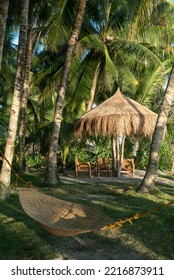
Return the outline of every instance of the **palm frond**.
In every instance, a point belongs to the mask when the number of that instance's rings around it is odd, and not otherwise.
[[[47,38],[49,45],[52,50],[56,50],[61,42],[62,42],[68,38],[69,38],[73,21],[75,16],[76,11],[76,7],[77,1],[63,0],[59,0],[53,7],[52,14],[49,19],[48,21],[47,28],[47,34],[48,34]]]
[[[145,69],[145,70],[140,78],[139,84],[134,98],[139,102],[144,105],[149,106],[155,98],[157,94],[159,94],[162,88],[165,84],[166,76],[170,71],[171,67],[171,60],[168,60],[164,62],[163,61],[162,65],[154,66],[155,67]]]
[[[130,27],[129,36],[128,34],[129,39],[134,38],[137,32],[138,32],[141,34],[145,33],[144,32],[150,17],[155,7],[160,4],[163,0],[143,0],[138,2],[138,5],[135,10],[134,8],[134,13]]]
[[[58,52],[43,51],[39,56],[36,56],[33,62],[33,64],[32,71],[33,69],[32,81],[31,81],[35,86],[39,86],[40,89],[43,94],[44,95],[48,93],[49,92],[54,92],[58,85],[64,61],[65,55],[65,50],[66,50],[65,46],[61,46]]]
[[[118,51],[120,54],[125,52],[128,54],[132,55],[132,54],[136,55],[137,58],[142,61],[146,59],[152,61],[153,59],[154,63],[161,64],[161,62],[157,55],[152,52],[149,48],[150,48],[150,45],[147,45],[139,43],[128,41],[127,41],[123,39],[117,39],[112,42],[112,47],[110,48],[114,51]]]
[[[104,48],[105,60],[104,73],[105,71],[104,76],[104,84],[106,88],[110,91],[111,91],[115,80],[118,80],[118,73],[117,69],[110,56],[107,48],[105,44]]]
[[[51,126],[49,125],[53,122],[54,116],[54,111],[55,110],[51,109],[47,111],[46,112],[44,116],[44,126]]]
[[[97,51],[103,50],[103,43],[100,38],[99,36],[93,35],[89,35],[83,38],[79,41],[85,48],[90,50],[91,49],[95,49]]]
[[[125,59],[124,61],[124,56],[122,56],[122,57],[118,55],[115,62],[119,76],[119,81],[122,81],[122,89],[124,86],[134,91],[135,91],[136,85],[137,87],[138,82],[134,74],[133,73],[131,66],[131,63],[127,64],[126,61]]]
[[[68,104],[68,110],[72,111],[77,110],[79,109],[84,102],[84,101],[88,101],[90,94],[90,92],[94,75],[97,62],[92,58],[94,57],[89,58],[89,55],[87,60],[86,58],[86,62],[81,68],[80,66],[79,71],[75,72],[77,73],[71,81],[67,89],[67,94],[69,98],[70,96],[69,102],[67,98],[66,101]]]

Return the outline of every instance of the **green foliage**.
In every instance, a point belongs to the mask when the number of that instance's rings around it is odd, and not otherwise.
[[[58,0],[60,1],[56,1],[56,6],[54,2],[52,5],[51,13],[49,18],[47,21],[47,26],[46,31],[47,35],[48,43],[52,50],[58,49],[59,47],[60,42],[65,41],[69,38],[71,30],[74,20],[76,12],[77,6],[77,1],[75,0]]]
[[[72,164],[74,164],[74,161],[75,157],[78,157],[78,160],[83,162],[87,162],[88,161],[92,162],[93,158],[94,158],[94,154],[91,153],[87,151],[83,150],[76,149],[76,151],[75,149],[73,153],[73,150],[71,154],[68,158],[68,162]]]
[[[104,157],[108,158],[112,156],[111,153],[112,155],[111,146],[111,141],[109,135],[108,137],[102,138],[103,137],[98,137],[98,138],[94,140],[95,146],[95,153],[98,158],[104,158]]]
[[[134,97],[135,100],[144,105],[148,107],[155,105],[154,99],[156,101],[161,92],[162,92],[164,96],[164,91],[163,86],[165,82],[166,76],[169,72],[171,69],[171,62],[172,61],[168,60],[161,63],[163,64],[157,65],[152,65],[151,67],[145,68],[141,71],[138,79],[139,81]]]
[[[150,143],[149,139],[143,139],[141,140],[140,140],[139,144],[139,148],[137,152],[137,155],[135,159],[135,165],[137,169],[146,169],[148,163],[149,157],[150,147]]]
[[[79,142],[74,142],[70,149],[70,150],[67,161],[70,167],[74,168],[74,159],[77,155],[79,161],[85,162],[88,161],[90,161],[92,165],[93,164],[96,162],[97,156],[98,158],[100,157],[102,158],[107,157],[105,158],[111,157],[111,146],[110,139],[106,137],[107,138],[102,138],[100,137],[96,139],[95,140],[92,136],[91,138],[85,139],[78,143]]]
[[[42,159],[40,154],[33,154],[35,155],[30,155],[26,158],[26,162],[28,167],[37,167],[42,166],[44,162],[43,163],[43,159]]]
[[[3,111],[0,107],[0,149],[1,151],[3,147],[4,149],[4,146],[6,139],[8,128],[8,118],[4,113],[4,109]]]
[[[94,77],[96,66],[99,65],[99,72],[94,102],[97,104],[111,96],[119,85],[124,93],[158,113],[160,107],[160,102],[164,92],[164,87],[173,59],[173,25],[174,10],[172,5],[167,1],[158,0],[134,1],[123,0],[113,1],[88,1],[79,41],[77,45],[73,59],[67,86],[59,142],[59,149],[62,161],[73,167],[75,154],[79,157],[80,161],[95,161],[96,157],[111,157],[111,146],[108,139],[97,138],[97,140],[89,139],[93,145],[87,145],[86,138],[82,143],[77,145],[72,136],[73,124],[76,118],[80,117],[86,110]],[[49,0],[42,3],[34,1],[34,12],[33,16],[36,21],[35,35],[42,36],[38,38],[44,47],[44,51],[38,51],[32,61],[30,91],[27,114],[26,143],[30,145],[37,145],[38,154],[28,156],[27,163],[30,167],[44,164],[39,154],[46,155],[48,151],[49,142],[55,107],[56,97],[56,91],[59,84],[68,44],[68,40],[74,20],[78,1],[74,0],[58,1]],[[0,102],[3,106],[3,110],[8,113],[14,84],[17,47],[12,43],[14,27],[12,29],[12,19],[20,20],[17,14],[20,9],[11,1],[5,41],[2,67],[0,73]],[[170,149],[173,133],[170,129],[168,139],[162,143],[159,168],[168,171],[171,167],[172,155]],[[146,139],[141,140],[136,160],[136,168],[146,168],[148,162],[150,142]],[[0,146],[4,146],[7,133],[7,123],[4,112],[0,112]],[[132,157],[132,141],[127,141],[125,145],[125,157]]]
[[[172,148],[172,145],[173,139],[172,135],[167,135],[161,145],[160,154],[159,165],[159,169],[163,171],[170,171],[172,167],[172,162],[174,159],[174,152]]]

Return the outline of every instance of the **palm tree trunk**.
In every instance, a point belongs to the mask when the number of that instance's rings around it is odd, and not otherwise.
[[[8,133],[5,150],[5,156],[8,160],[11,165],[12,163],[14,151],[14,147],[16,136],[20,106],[21,102],[21,97],[23,78],[24,69],[24,65],[26,49],[27,34],[28,16],[28,12],[29,0],[22,0],[21,3],[21,9],[20,30],[18,50],[18,56],[16,74],[14,89],[13,97],[10,114],[9,126]],[[11,177],[11,168],[4,159],[3,162],[0,177],[1,194],[1,198],[5,199],[9,194],[9,188]]]
[[[23,88],[22,99],[21,110],[21,114],[19,130],[19,169],[23,171],[26,171],[27,168],[25,158],[25,139],[26,133],[25,135],[26,119],[26,113],[27,105],[29,90],[29,78],[31,62],[32,48],[32,31],[33,33],[32,23],[31,26],[29,30],[28,29],[27,42],[26,51],[25,68],[24,79]]]
[[[45,176],[45,183],[54,185],[59,182],[59,179],[57,171],[57,160],[58,142],[62,115],[63,107],[65,96],[66,89],[69,73],[70,68],[73,56],[80,32],[82,23],[83,21],[86,4],[86,0],[79,0],[78,8],[74,25],[73,27],[71,36],[69,40],[65,61],[59,86],[57,98],[53,124],[51,137],[50,141],[49,152],[47,163],[47,166]]]
[[[142,193],[147,192],[149,192],[153,190],[155,186],[155,181],[157,173],[158,167],[159,158],[160,150],[161,143],[164,135],[168,115],[171,109],[171,105],[173,100],[174,94],[174,66],[173,66],[168,83],[162,106],[161,107],[161,111],[158,117],[155,129],[152,140],[151,148],[150,152],[149,161],[145,176],[144,177],[142,182],[137,191]]]
[[[3,53],[4,41],[6,26],[6,19],[7,21],[8,12],[9,0],[0,0],[0,66],[1,68],[2,57]]]
[[[94,100],[96,89],[98,79],[100,64],[100,62],[99,62],[96,67],[94,74],[94,76],[92,85],[90,93],[90,97],[88,101],[87,110],[87,112],[92,109],[92,107]]]

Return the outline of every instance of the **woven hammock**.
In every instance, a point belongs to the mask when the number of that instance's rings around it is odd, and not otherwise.
[[[88,206],[75,203],[58,199],[44,194],[40,192],[35,189],[29,188],[19,188],[19,194],[20,202],[25,212],[33,219],[42,226],[46,230],[51,233],[55,235],[66,236],[101,230],[104,227],[112,222],[111,220],[99,211]]]

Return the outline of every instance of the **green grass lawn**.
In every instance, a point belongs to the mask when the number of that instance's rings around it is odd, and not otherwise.
[[[20,205],[17,191],[13,191],[10,197],[7,201],[0,201],[0,259],[12,260],[17,259],[115,259],[174,259],[174,204],[159,211],[152,213],[134,221],[132,225],[126,223],[119,230],[111,229],[105,231],[93,232],[74,236],[64,237],[54,236],[44,230],[25,213]],[[30,180],[44,193],[66,200],[88,205],[103,212],[114,221],[130,217],[136,213],[141,213],[165,203],[174,199],[174,188],[169,185],[158,184],[154,192],[150,194],[137,194],[135,191],[136,186],[129,183],[106,183],[66,184],[60,184],[54,189],[45,188],[41,180],[42,176],[38,174],[23,175],[24,180]]]

